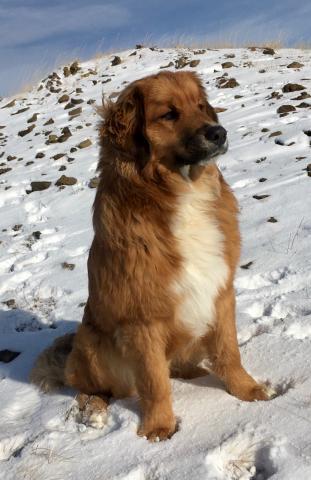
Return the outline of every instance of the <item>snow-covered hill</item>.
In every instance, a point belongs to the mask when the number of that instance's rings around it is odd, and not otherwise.
[[[179,480],[254,479],[307,480],[311,478],[311,387],[310,370],[311,348],[311,199],[311,52],[299,50],[281,50],[275,53],[261,49],[207,50],[165,50],[141,48],[100,58],[53,73],[31,91],[0,102],[0,458],[0,479],[13,480],[85,480]],[[271,381],[279,396],[270,402],[244,403],[226,393],[220,383],[212,376],[190,381],[172,380],[175,413],[181,418],[180,431],[168,442],[151,444],[135,435],[139,419],[137,399],[116,400],[109,408],[108,425],[100,431],[77,424],[74,418],[74,393],[67,391],[49,396],[39,393],[28,381],[29,370],[38,353],[64,332],[74,330],[81,318],[87,295],[86,259],[92,236],[91,209],[96,183],[97,141],[95,104],[100,104],[102,93],[114,98],[127,82],[158,71],[163,67],[195,70],[202,76],[212,104],[224,110],[219,117],[229,133],[230,148],[219,164],[240,202],[243,252],[236,281],[239,341],[244,364],[257,379]]]

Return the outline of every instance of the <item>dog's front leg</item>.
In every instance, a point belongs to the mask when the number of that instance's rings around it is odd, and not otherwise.
[[[145,436],[151,441],[164,440],[170,438],[174,433],[176,429],[176,422],[172,407],[171,392],[169,376],[169,368],[165,353],[165,342],[159,330],[159,326],[143,325],[131,332],[133,350],[131,351],[131,355],[134,371],[136,387],[141,403],[143,417],[138,433],[141,436]]]

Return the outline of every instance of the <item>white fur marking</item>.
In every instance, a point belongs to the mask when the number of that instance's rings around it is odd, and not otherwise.
[[[195,186],[189,184],[190,192],[183,197],[174,227],[173,232],[179,243],[180,251],[183,258],[183,270],[180,278],[175,282],[174,291],[180,295],[181,301],[179,313],[179,319],[187,329],[196,337],[204,335],[215,320],[215,299],[221,287],[225,286],[228,277],[229,269],[223,255],[223,235],[212,216],[208,211],[209,205],[214,199],[214,194],[206,181],[206,191],[197,190]]]

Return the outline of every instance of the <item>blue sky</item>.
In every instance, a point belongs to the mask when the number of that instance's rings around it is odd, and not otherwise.
[[[57,66],[75,58],[86,59],[100,51],[107,51],[134,47],[136,43],[163,45],[175,39],[192,44],[196,42],[232,42],[236,44],[243,44],[252,42],[257,44],[274,39],[281,39],[285,45],[292,46],[300,42],[311,43],[311,31],[310,27],[311,9],[311,0],[256,1],[238,0],[112,0],[108,2],[103,0],[0,0],[0,96],[12,94],[32,81],[37,80]]]

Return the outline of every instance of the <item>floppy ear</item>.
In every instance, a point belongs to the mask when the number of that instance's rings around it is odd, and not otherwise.
[[[103,143],[108,142],[112,147],[126,156],[128,160],[139,161],[142,167],[147,161],[149,157],[149,144],[145,134],[145,121],[143,95],[137,85],[130,85],[120,94],[116,102],[109,101],[103,102],[103,106],[100,112],[103,120],[100,131],[100,135]]]

